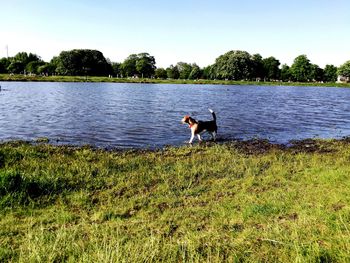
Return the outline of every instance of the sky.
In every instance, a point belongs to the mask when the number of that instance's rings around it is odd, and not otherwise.
[[[113,62],[121,62],[131,54],[146,52],[155,57],[157,67],[167,67],[178,62],[196,63],[202,67],[213,64],[217,57],[231,50],[243,50],[253,54],[259,53],[264,57],[272,56],[291,66],[295,57],[302,54],[307,55],[311,62],[323,67],[327,64],[338,66],[350,59],[350,0],[193,0],[179,0],[175,1],[159,0],[106,0],[102,1],[88,0],[0,0],[0,57],[7,57],[7,46],[9,57],[22,51],[35,53],[47,62],[64,50],[79,49],[97,49]]]

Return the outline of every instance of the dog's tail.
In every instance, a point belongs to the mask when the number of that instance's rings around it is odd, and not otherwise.
[[[213,120],[216,121],[216,116],[215,112],[211,109],[208,109],[211,113],[213,117]]]

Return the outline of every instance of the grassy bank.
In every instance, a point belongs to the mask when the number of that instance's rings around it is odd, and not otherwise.
[[[264,142],[234,142],[221,145],[204,145],[189,147],[171,148],[160,151],[141,151],[117,152],[89,149],[52,146],[44,144],[36,145],[20,142],[5,143],[0,145],[0,261],[31,262],[149,262],[157,261],[174,262],[231,262],[235,261],[264,262],[350,262],[350,141],[310,141],[298,142],[292,147],[287,149]]]
[[[309,82],[305,83],[295,82],[270,82],[240,81],[211,80],[200,79],[202,80],[184,80],[170,79],[162,80],[164,79],[131,78],[119,78],[97,77],[71,76],[31,76],[2,74],[0,74],[0,81],[31,81],[54,82],[99,82],[122,83],[138,83],[161,84],[192,84],[231,85],[271,85],[278,86],[282,85],[287,86],[310,86],[333,87],[350,87],[350,83],[315,83]]]

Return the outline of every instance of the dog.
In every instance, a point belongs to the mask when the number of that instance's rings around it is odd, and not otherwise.
[[[196,134],[200,142],[202,141],[201,134],[205,132],[207,132],[211,134],[213,141],[216,141],[217,129],[216,119],[216,115],[214,111],[210,109],[209,110],[213,117],[213,121],[204,121],[196,120],[193,118],[187,115],[183,117],[182,122],[184,124],[188,124],[190,129],[191,129],[191,137],[189,143],[191,145],[193,140],[194,138]]]

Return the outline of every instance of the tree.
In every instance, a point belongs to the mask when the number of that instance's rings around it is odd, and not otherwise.
[[[24,73],[25,67],[25,66],[22,62],[18,61],[12,61],[10,65],[9,65],[7,69],[9,73],[17,74],[21,74]]]
[[[137,76],[150,77],[155,74],[154,73],[156,67],[155,66],[155,58],[147,53],[142,53],[138,54],[132,54],[122,63],[121,68],[124,74],[129,77]]]
[[[179,78],[182,79],[188,79],[190,74],[192,70],[192,65],[184,62],[179,62],[178,61],[177,66],[179,73]]]
[[[199,79],[201,77],[202,73],[202,72],[199,66],[194,63],[193,65],[192,63],[192,69],[190,73],[188,78],[192,80],[197,79]]]
[[[171,79],[178,79],[180,75],[177,66],[170,65],[166,70],[167,72],[167,77]]]
[[[294,59],[294,62],[291,67],[290,70],[293,80],[301,82],[305,82],[309,81],[313,79],[313,70],[312,65],[306,55],[300,55]]]
[[[336,67],[333,65],[326,65],[324,69],[324,81],[327,82],[335,82],[337,79],[337,67]]]
[[[137,73],[143,77],[149,78],[153,76],[156,68],[155,65],[155,58],[147,53],[141,53],[137,55],[136,67]]]
[[[292,76],[290,71],[290,67],[286,64],[283,64],[281,68],[280,79],[285,82],[291,81],[292,80]]]
[[[312,64],[311,67],[311,76],[310,78],[315,81],[323,81],[324,75],[324,70],[319,67],[318,65],[314,64]]]
[[[96,50],[84,49],[76,49],[69,51],[62,51],[58,57],[52,62],[57,65],[56,72],[61,75],[80,76],[88,75],[91,76],[101,76],[111,74],[112,70],[111,66],[101,52]]]
[[[7,69],[11,63],[10,59],[6,58],[2,58],[1,60],[0,58],[0,73],[7,73],[8,71]]]
[[[46,65],[41,66],[42,68],[38,70],[40,74],[47,74],[53,75],[58,74],[57,71],[57,70],[60,60],[58,56],[54,56],[49,63],[45,64]]]
[[[209,66],[203,68],[202,73],[202,78],[205,79],[213,79],[215,78],[213,70],[213,65],[209,65]]]
[[[29,53],[23,52],[19,52],[13,57],[12,61],[21,62],[24,66],[24,67],[31,62],[36,61],[42,61],[38,55],[31,53],[27,54]]]
[[[155,77],[159,79],[166,79],[167,77],[167,71],[163,68],[157,68],[155,71]]]
[[[37,70],[38,74],[49,75],[53,75],[55,73],[56,67],[54,64],[50,63],[46,63],[42,65],[37,68]]]
[[[23,52],[19,52],[13,57],[9,59],[7,59],[7,63],[6,61],[7,66],[6,70],[11,73],[18,74],[25,73],[26,67],[29,63],[34,62],[42,62],[42,61],[39,56],[38,56],[35,54]]]
[[[280,64],[279,60],[271,56],[262,60],[264,76],[265,79],[270,80],[276,80],[280,79],[280,74],[281,74],[279,66]]]
[[[122,77],[122,74],[123,76],[121,65],[123,64],[119,63],[112,63],[112,73],[113,75],[118,77]]]
[[[32,61],[28,63],[25,68],[28,73],[38,74],[39,72],[38,73],[38,68],[43,65],[45,65],[45,62],[41,61]]]
[[[133,55],[129,55],[124,61],[121,66],[121,68],[126,77],[131,77],[137,74],[136,65],[137,59],[137,55],[135,54],[131,54]]]
[[[350,60],[346,62],[338,68],[338,74],[344,77],[349,78],[350,78]]]
[[[252,58],[249,53],[245,51],[241,51],[237,50],[238,51],[230,51],[218,57],[213,67],[215,78],[222,79],[242,80],[251,79],[253,76],[254,64]]]
[[[252,56],[253,68],[252,77],[256,79],[264,79],[265,75],[264,69],[262,56],[259,54],[255,54]]]

